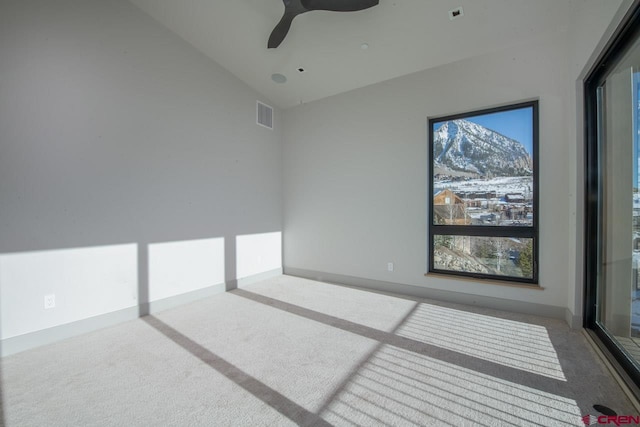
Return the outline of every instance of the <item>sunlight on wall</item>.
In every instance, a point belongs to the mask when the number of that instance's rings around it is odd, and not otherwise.
[[[149,301],[155,301],[219,284],[224,283],[225,279],[224,250],[224,238],[205,239],[149,244]]]
[[[539,326],[427,304],[422,304],[398,330],[398,335],[500,364],[556,379],[567,381],[545,327]]]
[[[385,345],[361,367],[353,378],[320,415],[327,421],[336,425],[350,424],[361,425],[474,425],[491,427],[498,425],[538,426],[543,425],[578,425],[582,418],[576,401],[488,375],[395,347]]]
[[[0,337],[5,339],[119,310],[137,305],[137,243],[118,245],[68,249],[0,255],[0,322],[1,326]],[[45,296],[55,295],[55,307],[45,309],[44,303]]]
[[[244,235],[236,236],[237,279],[239,279],[282,268],[282,239],[281,232]]]

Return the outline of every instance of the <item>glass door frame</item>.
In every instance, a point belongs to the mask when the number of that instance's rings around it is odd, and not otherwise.
[[[602,135],[602,118],[598,107],[601,100],[601,89],[610,73],[616,66],[628,50],[640,36],[640,2],[637,2],[619,27],[590,72],[584,82],[585,166],[585,218],[584,241],[584,328],[592,332],[624,371],[636,387],[640,387],[640,369],[616,343],[614,338],[597,322],[598,282],[601,276],[602,248],[602,229],[603,207],[602,179],[605,175],[602,163],[603,158]]]

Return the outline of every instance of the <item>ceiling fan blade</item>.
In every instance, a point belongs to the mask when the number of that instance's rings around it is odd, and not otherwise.
[[[319,10],[343,12],[357,11],[369,8],[379,4],[379,0],[283,0],[285,7],[285,11],[280,21],[273,30],[270,36],[267,44],[268,48],[277,48],[282,42],[286,36],[291,26],[293,19],[298,15],[313,10]]]
[[[349,11],[357,11],[366,9],[375,6],[379,4],[379,0],[301,0],[302,5],[308,10],[320,10],[344,12]]]
[[[291,26],[291,24],[297,13],[292,13],[286,9],[283,16],[279,22],[273,30],[268,40],[267,48],[277,48],[282,42],[286,36]]]

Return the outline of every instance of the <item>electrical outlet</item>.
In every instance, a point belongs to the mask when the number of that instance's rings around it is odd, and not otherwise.
[[[50,309],[55,308],[55,294],[51,294],[49,295],[45,295],[44,298],[44,308],[46,309]]]
[[[387,267],[389,272],[393,272],[394,270],[394,264],[393,262],[389,262]]]

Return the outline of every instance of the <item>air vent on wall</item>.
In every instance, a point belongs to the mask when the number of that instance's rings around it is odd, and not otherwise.
[[[265,127],[273,130],[273,108],[267,105],[257,101],[257,124]]]

